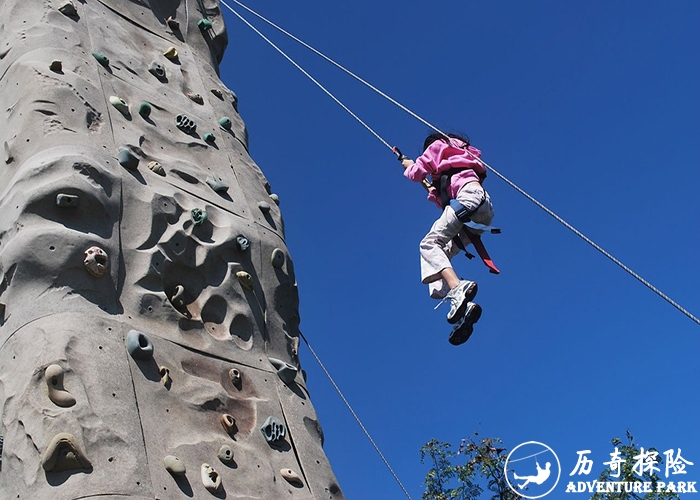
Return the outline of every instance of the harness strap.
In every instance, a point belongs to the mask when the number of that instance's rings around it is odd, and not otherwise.
[[[480,235],[467,230],[465,233],[484,263],[489,269],[489,272],[493,274],[500,274],[500,272],[493,262],[484,246]]]
[[[493,262],[482,241],[480,234],[472,230],[488,230],[493,234],[500,234],[500,229],[475,223],[471,221],[471,217],[486,201],[485,195],[480,204],[474,209],[470,211],[456,200],[452,200],[450,204],[459,220],[464,224],[464,233],[467,237],[484,263],[489,268],[489,272],[493,274],[500,274],[500,272]],[[470,256],[458,233],[453,239],[454,243],[469,256]]]

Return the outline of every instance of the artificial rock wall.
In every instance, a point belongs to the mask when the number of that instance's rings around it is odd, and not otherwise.
[[[216,0],[1,0],[0,9],[0,135],[0,395],[1,423],[0,499],[155,498],[337,499],[343,498],[322,448],[323,437],[299,364],[298,295],[277,198],[248,154],[246,130],[236,110],[236,96],[221,83],[216,72],[228,39]]]

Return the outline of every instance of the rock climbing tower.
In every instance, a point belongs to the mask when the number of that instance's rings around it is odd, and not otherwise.
[[[0,179],[0,499],[177,498],[339,499],[343,497],[322,448],[323,437],[299,363],[298,296],[277,199],[247,151],[247,137],[234,94],[221,83],[216,72],[228,40],[217,0],[4,0],[0,1],[0,139],[3,149]]]

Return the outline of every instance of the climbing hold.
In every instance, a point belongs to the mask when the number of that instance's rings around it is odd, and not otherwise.
[[[98,52],[93,52],[92,54],[95,59],[101,64],[106,67],[109,65],[109,60],[107,56]]]
[[[177,60],[179,55],[178,52],[175,47],[169,47],[164,53],[163,55],[168,59],[172,61],[176,61]]]
[[[152,358],[154,349],[153,345],[149,338],[144,333],[134,330],[128,332],[126,339],[126,346],[129,353],[134,359],[144,360]]]
[[[195,226],[200,226],[208,219],[207,213],[204,209],[195,208],[191,210],[191,217],[193,221]]]
[[[62,61],[60,60],[54,60],[50,63],[49,68],[50,70],[56,72],[61,72],[62,70]]]
[[[94,246],[87,249],[84,253],[84,264],[87,271],[92,275],[99,278],[105,275],[108,271],[109,260],[106,252],[99,247]]]
[[[273,201],[275,204],[279,206],[280,202],[278,195],[273,193],[274,194],[270,194],[269,196]]]
[[[222,91],[218,89],[211,89],[211,93],[217,97],[218,98],[222,100],[224,99],[224,96]]]
[[[236,238],[236,242],[237,246],[240,251],[244,251],[248,249],[250,245],[249,241],[246,237],[242,235],[238,235]]]
[[[163,176],[167,175],[164,169],[160,163],[156,161],[152,161],[148,163],[148,168],[155,173],[159,175]]]
[[[203,463],[201,467],[201,478],[202,482],[206,489],[215,494],[219,489],[221,485],[221,478],[216,470],[207,463]]]
[[[261,431],[267,442],[273,443],[284,438],[286,433],[286,429],[285,425],[274,416],[269,416],[266,420],[261,428]]]
[[[231,434],[235,430],[236,422],[235,418],[229,414],[223,414],[220,419],[222,425],[227,434]]]
[[[118,160],[121,165],[129,170],[137,170],[139,163],[139,158],[127,147],[120,147],[118,151]]]
[[[202,105],[204,104],[204,100],[201,94],[193,92],[189,92],[185,95],[189,98],[194,102],[198,104]]]
[[[225,116],[221,118],[220,117],[219,122],[220,126],[225,129],[230,130],[232,126],[232,123],[230,118]]]
[[[268,202],[262,201],[258,203],[258,206],[261,211],[265,213],[269,213],[270,209],[271,211],[271,207]]]
[[[211,176],[206,178],[206,183],[216,192],[226,192],[229,188],[228,183],[224,182],[222,178],[217,176]]]
[[[169,16],[166,21],[167,25],[174,31],[179,30],[179,22],[175,20],[172,16]]]
[[[233,452],[229,445],[222,445],[217,454],[217,455],[221,462],[227,464],[233,461]]]
[[[231,103],[234,109],[234,110],[238,111],[238,99],[237,95],[233,92],[232,93],[232,99]]]
[[[254,284],[252,276],[248,273],[244,271],[240,271],[236,273],[237,277],[242,286],[252,291],[254,290]]]
[[[294,486],[299,487],[303,487],[304,484],[303,481],[297,473],[291,469],[285,468],[287,469],[280,469],[280,473],[284,479]]]
[[[172,382],[172,378],[170,376],[170,372],[168,368],[164,366],[160,366],[158,371],[161,378],[161,382],[168,390]]]
[[[161,81],[165,81],[166,77],[165,67],[156,61],[153,61],[150,65],[148,71]]]
[[[232,368],[229,372],[229,376],[233,384],[237,386],[241,383],[242,377],[241,373],[238,369],[234,368]]]
[[[298,369],[294,366],[288,363],[278,359],[274,358],[268,358],[271,364],[277,369],[277,373],[281,380],[287,384],[293,383],[295,379],[298,372]]]
[[[58,433],[51,441],[43,455],[42,460],[42,466],[45,471],[50,472],[58,472],[70,470],[90,469],[92,466],[90,461],[80,447],[76,439],[72,434],[66,433]]]
[[[58,11],[65,15],[70,17],[77,15],[77,10],[75,6],[71,0],[66,0],[60,4],[58,8]]]
[[[56,195],[56,206],[64,208],[76,208],[79,204],[79,198],[77,195],[73,195],[61,193]]]
[[[185,290],[182,285],[177,285],[173,294],[170,300],[174,307],[179,310],[185,307],[184,298],[184,294]]]
[[[144,118],[148,118],[150,115],[152,110],[151,105],[147,102],[143,101],[139,106],[139,110],[138,111],[140,115]]]
[[[64,371],[62,367],[56,364],[52,364],[47,367],[44,374],[48,389],[48,395],[50,400],[55,404],[62,407],[68,407],[73,406],[76,402],[75,398],[66,390],[63,385]]]
[[[278,248],[275,248],[272,253],[271,258],[271,263],[273,267],[277,268],[281,268],[284,264],[286,259],[284,251]]]
[[[128,117],[130,116],[130,113],[128,105],[125,100],[119,97],[115,96],[110,96],[109,99],[110,103],[119,111],[125,116]]]
[[[216,138],[214,134],[210,132],[203,134],[203,139],[207,142],[215,142]]]
[[[186,133],[194,133],[196,130],[196,123],[190,118],[183,114],[176,115],[176,126],[181,130]]]
[[[169,456],[164,457],[164,465],[167,471],[173,475],[180,476],[184,476],[186,473],[186,468],[184,462],[177,457],[172,455],[167,455]]]
[[[300,343],[300,341],[299,337],[294,337],[292,338],[291,339],[291,351],[294,356],[298,356],[298,351]]]
[[[198,27],[203,31],[207,31],[213,28],[212,22],[207,19],[203,18],[204,19],[200,19],[197,23]]]
[[[11,164],[14,160],[14,158],[10,149],[10,147],[7,141],[4,141],[3,145],[4,159],[6,164]]]

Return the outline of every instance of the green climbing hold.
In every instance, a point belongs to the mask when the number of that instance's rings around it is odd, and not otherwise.
[[[228,130],[231,129],[232,125],[231,118],[225,116],[219,119],[219,123],[221,127]]]
[[[212,133],[208,132],[203,135],[203,139],[207,142],[214,142],[216,139],[215,135]]]
[[[105,67],[109,65],[109,58],[103,54],[102,54],[98,52],[93,52],[92,54],[95,59],[101,64]]]
[[[213,28],[212,22],[207,19],[203,18],[204,19],[199,20],[197,24],[199,28],[203,31],[207,31]]]
[[[128,105],[122,98],[115,96],[110,96],[109,101],[117,110],[121,112],[124,116],[129,117],[130,113]]]
[[[147,118],[150,116],[151,112],[152,109],[150,104],[149,103],[144,101],[140,104],[138,112],[143,118]]]
[[[201,226],[207,219],[207,214],[205,210],[197,208],[191,209],[191,216],[195,226]]]

